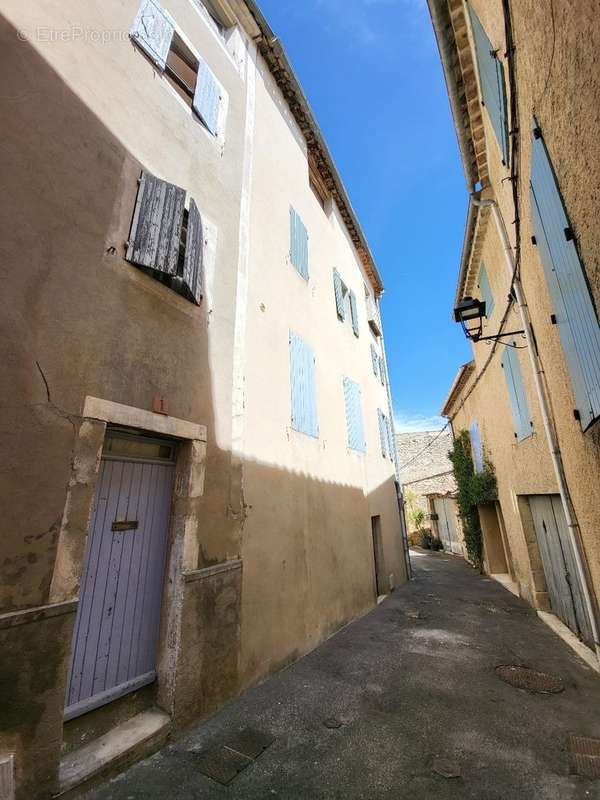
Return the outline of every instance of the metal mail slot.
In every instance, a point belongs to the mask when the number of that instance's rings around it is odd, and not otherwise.
[[[138,520],[133,520],[129,521],[125,520],[123,521],[115,521],[112,523],[111,530],[114,531],[119,531],[134,530],[138,528]]]

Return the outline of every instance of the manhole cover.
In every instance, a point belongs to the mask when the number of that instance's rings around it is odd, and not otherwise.
[[[200,772],[220,783],[227,786],[237,775],[240,772],[252,763],[252,759],[223,746],[201,755],[197,762]]]
[[[576,735],[571,733],[568,738],[568,747],[571,771],[582,776],[594,779],[600,777],[600,740]]]
[[[565,687],[562,681],[559,677],[547,674],[539,671],[516,665],[499,665],[495,670],[499,678],[513,687],[518,688],[537,693],[558,693],[563,691]]]
[[[245,728],[223,742],[226,747],[254,760],[267,748],[274,742],[275,737],[268,733],[263,732],[253,728]]]

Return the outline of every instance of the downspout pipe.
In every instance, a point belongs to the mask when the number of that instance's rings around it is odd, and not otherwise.
[[[535,385],[540,407],[545,431],[567,525],[568,534],[574,556],[578,577],[582,588],[583,598],[592,629],[596,656],[600,664],[600,645],[595,608],[590,590],[578,523],[574,515],[559,444],[552,418],[549,401],[545,385],[543,369],[534,337],[528,307],[519,276],[516,271],[513,253],[503,219],[497,203],[494,199],[481,199],[472,194],[471,201],[475,207],[490,207],[502,245],[506,264],[519,310],[533,370]]]

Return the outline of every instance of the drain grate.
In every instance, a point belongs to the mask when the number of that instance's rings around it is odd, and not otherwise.
[[[517,665],[500,665],[495,668],[495,672],[501,680],[516,688],[524,689],[530,692],[537,693],[552,694],[562,692],[565,687],[563,681],[558,677],[525,667]]]
[[[270,734],[263,732],[253,728],[246,728],[224,741],[224,745],[228,748],[237,752],[251,759],[255,759],[274,742],[275,737]]]
[[[199,759],[197,763],[200,771],[207,776],[224,785],[228,784],[244,769],[253,762],[252,760],[223,746],[203,754]]]
[[[600,778],[600,740],[576,735],[570,734],[567,741],[571,771],[584,777],[591,778]]]

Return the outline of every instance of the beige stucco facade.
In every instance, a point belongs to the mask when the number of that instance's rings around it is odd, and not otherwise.
[[[291,72],[273,72],[273,54],[264,21],[252,3],[217,3],[226,11],[223,35],[196,0],[163,0],[180,37],[202,57],[220,84],[219,135],[210,134],[167,79],[127,36],[139,7],[138,0],[91,2],[41,0],[26,4],[9,0],[3,5],[0,31],[4,69],[2,173],[7,201],[2,204],[1,266],[4,290],[2,417],[3,434],[1,599],[2,677],[0,752],[15,753],[17,798],[48,797],[59,789],[60,748],[72,750],[98,726],[93,713],[71,725],[63,725],[64,699],[88,528],[106,431],[118,427],[171,439],[177,446],[155,683],[144,694],[145,701],[167,713],[172,731],[212,711],[236,693],[313,648],[329,634],[376,603],[376,589],[389,591],[407,578],[393,459],[382,455],[377,410],[391,417],[389,387],[373,374],[371,344],[384,360],[383,340],[369,328],[364,290],[377,298],[382,284],[342,185]],[[201,211],[204,228],[203,300],[197,306],[125,259],[141,170],[184,189]],[[308,341],[315,355],[318,438],[291,429],[289,330]],[[342,378],[359,383],[366,452],[348,448]],[[309,234],[309,281],[290,264],[290,205],[299,213]],[[337,317],[332,275],[334,266],[357,298],[358,335]],[[328,196],[322,204],[309,183],[308,150],[315,159]],[[121,701],[116,721],[133,712]],[[374,531],[379,537],[375,576]]]
[[[548,587],[527,503],[530,496],[560,494],[534,374],[534,363],[539,365],[542,386],[550,409],[550,425],[555,431],[587,575],[587,583],[596,614],[600,580],[600,504],[599,500],[600,444],[597,421],[583,430],[574,412],[578,405],[557,324],[532,220],[529,186],[532,162],[532,130],[535,118],[541,131],[574,235],[593,305],[600,303],[600,239],[596,223],[600,176],[597,112],[600,102],[600,83],[596,55],[600,39],[597,9],[593,2],[555,2],[553,18],[547,5],[519,0],[510,3],[514,56],[512,82],[503,5],[499,0],[469,2],[490,40],[504,70],[511,162],[518,147],[516,167],[504,163],[489,109],[483,105],[467,4],[463,0],[431,1],[430,6],[447,80],[469,191],[480,190],[479,198],[495,200],[508,234],[511,249],[508,262],[492,209],[471,205],[456,298],[457,302],[468,296],[481,297],[477,284],[480,265],[484,263],[495,305],[491,317],[484,322],[483,335],[524,330],[524,320],[517,303],[509,298],[513,276],[510,261],[517,251],[513,182],[517,189],[520,230],[520,261],[518,273],[530,322],[530,345],[522,334],[502,340],[514,344],[531,421],[530,435],[518,439],[502,362],[506,345],[489,341],[473,343],[473,363],[461,369],[443,409],[456,432],[478,423],[484,454],[496,469],[499,495],[499,518],[510,570],[522,596],[541,609],[549,608]],[[516,117],[511,116],[511,102],[516,99]]]

